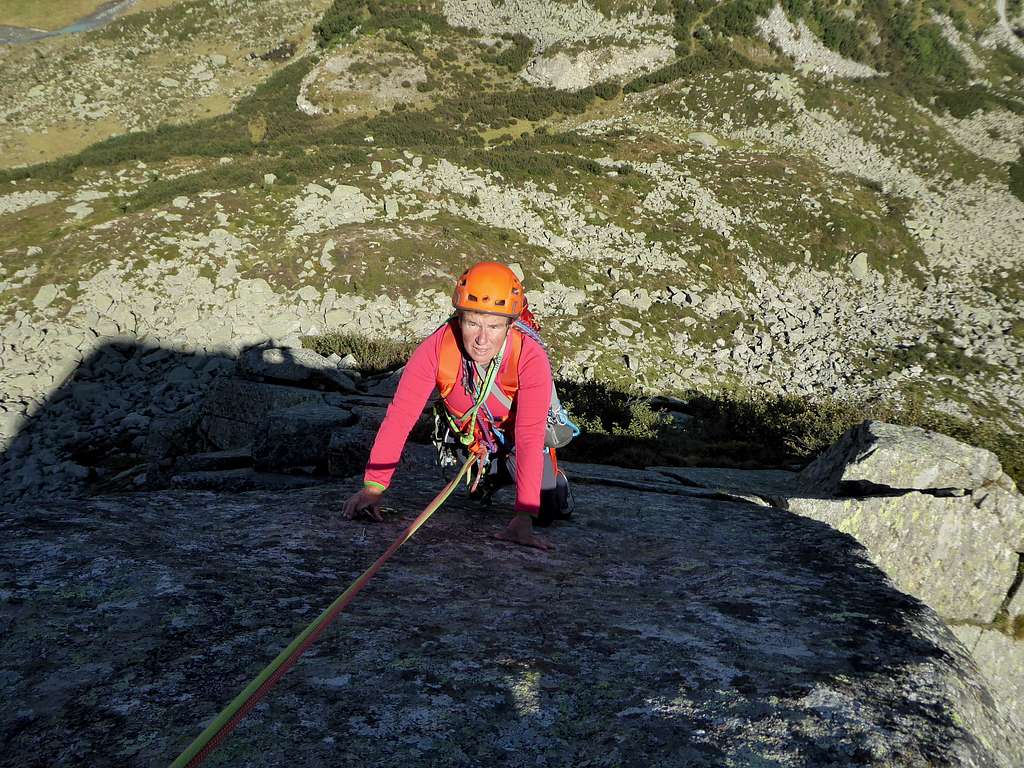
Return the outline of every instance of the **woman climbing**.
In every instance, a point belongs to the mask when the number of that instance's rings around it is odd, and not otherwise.
[[[515,482],[516,492],[514,515],[497,539],[547,550],[551,545],[535,534],[532,527],[570,516],[567,480],[557,467],[553,450],[578,432],[561,410],[555,395],[547,352],[532,323],[521,281],[509,267],[493,262],[481,262],[466,270],[457,281],[453,296],[454,316],[417,346],[409,360],[375,439],[364,475],[364,487],[347,500],[342,513],[347,520],[361,515],[376,521],[383,519],[378,509],[411,430],[435,388],[441,394],[448,444],[473,453],[478,459],[474,492],[487,497],[499,485]]]

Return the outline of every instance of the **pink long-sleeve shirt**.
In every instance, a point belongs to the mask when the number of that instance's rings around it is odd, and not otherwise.
[[[539,512],[546,420],[551,401],[552,375],[549,361],[543,346],[524,334],[518,365],[519,388],[513,400],[511,419],[504,426],[505,436],[513,436],[516,448],[516,494],[515,511],[535,515]],[[410,431],[420,416],[436,385],[442,339],[447,323],[425,339],[413,352],[400,379],[396,392],[376,436],[364,475],[364,482],[386,488],[399,461]],[[459,376],[447,399],[454,409],[465,413],[473,404],[473,399]],[[491,409],[498,421],[508,416],[508,411],[499,406]],[[511,363],[507,356],[502,362],[501,372]],[[454,331],[458,340],[459,328],[455,326]]]

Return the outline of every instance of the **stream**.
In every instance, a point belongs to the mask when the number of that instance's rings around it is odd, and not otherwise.
[[[134,4],[137,0],[113,0],[102,6],[92,13],[58,30],[50,31],[30,28],[0,25],[0,45],[8,45],[29,42],[45,38],[86,31],[100,27],[108,23]]]

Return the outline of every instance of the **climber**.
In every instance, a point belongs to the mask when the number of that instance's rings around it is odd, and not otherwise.
[[[435,387],[439,390],[445,424],[441,429],[440,452],[457,446],[478,456],[478,471],[473,490],[486,498],[499,485],[515,482],[516,490],[514,516],[496,539],[546,550],[552,546],[533,532],[534,521],[541,525],[571,516],[567,481],[555,462],[554,449],[578,432],[557,402],[548,355],[536,331],[523,321],[530,319],[522,284],[511,268],[492,262],[481,262],[466,270],[457,281],[452,301],[456,314],[416,347],[404,369],[394,396],[376,436],[364,475],[364,487],[347,500],[342,511],[346,520],[362,516],[375,521],[383,520],[378,508],[410,433]]]

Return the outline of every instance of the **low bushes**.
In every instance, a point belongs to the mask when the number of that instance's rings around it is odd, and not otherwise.
[[[320,48],[325,48],[356,31],[369,32],[388,29],[401,33],[396,38],[415,48],[421,45],[406,35],[424,28],[437,32],[447,28],[447,22],[443,16],[423,10],[401,0],[335,0],[314,28]]]
[[[351,353],[357,360],[356,370],[365,375],[374,375],[393,370],[405,364],[415,347],[415,343],[342,332],[338,332],[303,338],[303,345],[325,357],[335,354],[343,357]]]
[[[1019,155],[1017,160],[1009,166],[1009,189],[1018,199],[1024,202],[1024,150],[1022,150]]]

